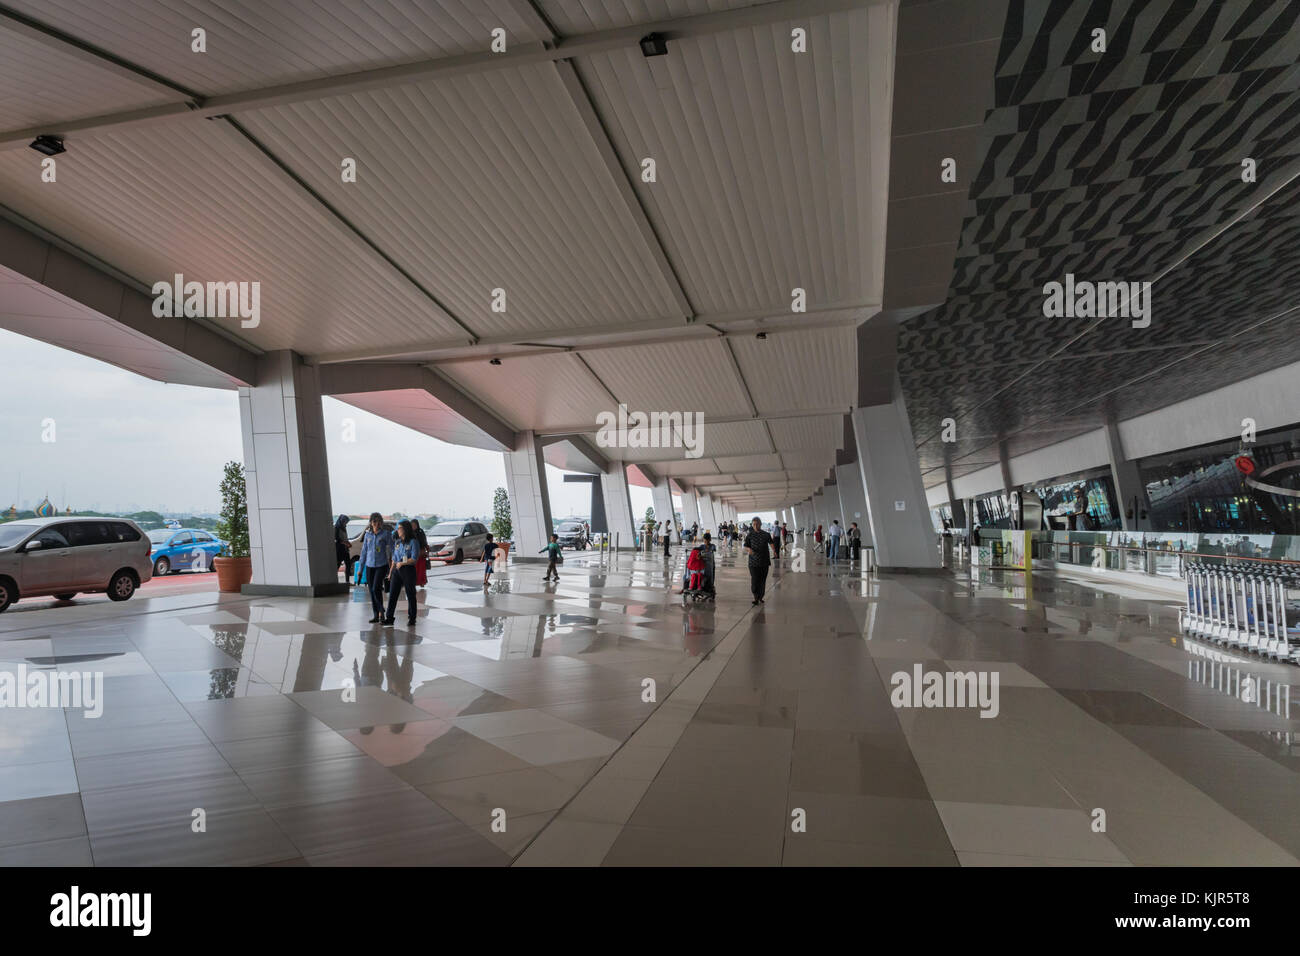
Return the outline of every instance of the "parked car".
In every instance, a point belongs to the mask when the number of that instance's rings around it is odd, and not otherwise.
[[[555,533],[559,536],[559,543],[561,548],[572,548],[576,550],[585,550],[588,545],[584,523],[577,521],[562,521],[558,526]]]
[[[177,529],[165,528],[147,532],[151,547],[152,572],[154,576],[162,576],[175,571],[194,569],[205,571],[212,571],[212,559],[220,556],[227,543],[203,529]]]
[[[432,559],[458,563],[467,558],[478,560],[482,558],[489,530],[481,523],[474,521],[451,520],[440,522],[431,529],[426,529],[426,534],[429,544],[429,554]]]
[[[79,592],[106,592],[112,601],[128,600],[140,585],[152,577],[151,542],[139,526],[127,518],[51,517],[0,523],[0,612],[21,597],[53,595],[60,600],[71,600]]]

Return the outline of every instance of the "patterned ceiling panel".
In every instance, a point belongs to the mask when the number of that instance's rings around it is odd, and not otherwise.
[[[1025,444],[1038,447],[1099,426],[1110,413],[1128,417],[1300,358],[1300,295],[1300,178],[1300,124],[1300,3],[1283,0],[1090,0],[1012,0],[997,63],[995,106],[983,124],[979,170],[972,180],[947,302],[901,327],[898,361],[923,470],[988,458],[988,444],[1025,429]],[[1043,286],[1069,274],[1077,281],[1153,281],[1151,326],[1137,330],[1128,318],[1045,317]],[[948,449],[938,440],[943,418],[956,418],[962,442]],[[1092,51],[1094,29],[1106,30],[1106,52]],[[1243,182],[1243,159],[1253,159],[1257,181]]]

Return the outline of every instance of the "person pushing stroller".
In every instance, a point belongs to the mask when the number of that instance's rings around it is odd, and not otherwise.
[[[684,572],[681,593],[692,592],[706,595],[711,598],[716,597],[715,584],[715,563],[716,547],[712,542],[710,533],[704,532],[701,543],[688,553],[687,566]],[[692,564],[698,562],[697,568],[692,568]],[[693,582],[692,578],[697,575],[698,579]]]

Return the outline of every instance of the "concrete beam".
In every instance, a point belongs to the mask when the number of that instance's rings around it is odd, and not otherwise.
[[[440,374],[421,364],[355,364],[320,366],[321,394],[340,395],[407,389],[422,389],[500,444],[502,452],[516,448],[516,431]]]

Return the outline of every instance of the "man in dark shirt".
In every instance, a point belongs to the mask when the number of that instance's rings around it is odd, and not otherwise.
[[[756,516],[751,523],[751,529],[744,539],[744,548],[748,555],[748,564],[751,576],[751,588],[753,596],[752,605],[762,604],[765,592],[766,581],[771,563],[772,545],[771,535],[762,529],[761,520]]]

